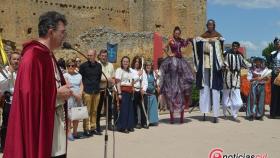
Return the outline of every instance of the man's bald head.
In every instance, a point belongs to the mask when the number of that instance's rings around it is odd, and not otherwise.
[[[96,50],[91,49],[89,50],[88,50],[87,54],[88,58],[91,62],[95,62],[97,53]]]

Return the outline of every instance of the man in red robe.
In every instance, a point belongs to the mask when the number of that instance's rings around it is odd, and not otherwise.
[[[56,61],[54,57],[53,50],[60,47],[65,36],[65,26],[67,22],[63,14],[55,12],[48,12],[40,16],[38,28],[39,34],[39,39],[24,44],[22,54],[22,59],[18,71],[10,114],[3,158],[46,158],[57,157],[62,158],[66,157],[66,138],[58,146],[56,140],[61,137],[56,137],[61,130],[57,130],[63,125],[64,127],[64,122],[59,124],[56,123],[58,109],[62,109],[63,117],[57,118],[65,121],[67,116],[66,106],[64,104],[64,100],[68,99],[72,94],[70,88],[66,85],[62,74],[56,64]],[[66,128],[62,130],[66,137]],[[60,146],[62,150],[56,150]],[[58,106],[59,101],[62,106]],[[62,147],[64,144],[65,148]]]

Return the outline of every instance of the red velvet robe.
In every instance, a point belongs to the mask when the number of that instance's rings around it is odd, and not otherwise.
[[[57,90],[52,59],[51,52],[47,47],[37,41],[31,41],[24,45],[21,62],[18,70],[13,99],[9,119],[6,141],[3,158],[51,158],[53,137],[54,121],[55,107]],[[65,82],[61,72],[62,84]]]

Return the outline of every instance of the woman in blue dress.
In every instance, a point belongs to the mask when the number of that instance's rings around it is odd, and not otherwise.
[[[145,91],[145,95],[144,99],[145,103],[147,106],[147,113],[150,125],[151,126],[157,126],[158,124],[159,119],[158,114],[158,104],[156,96],[157,84],[156,80],[157,80],[155,72],[153,70],[153,65],[151,60],[147,60],[145,63],[144,67],[145,71],[144,78],[144,81],[145,79],[147,84],[144,84],[143,90]]]

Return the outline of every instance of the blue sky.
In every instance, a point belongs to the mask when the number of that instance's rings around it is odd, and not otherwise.
[[[231,43],[234,41],[239,41],[242,45],[246,47],[248,56],[260,56],[262,51],[276,36],[280,37],[280,0],[208,0],[207,9],[207,19],[215,19],[217,28],[216,26],[217,31],[221,33],[224,37],[226,39],[226,43]]]

